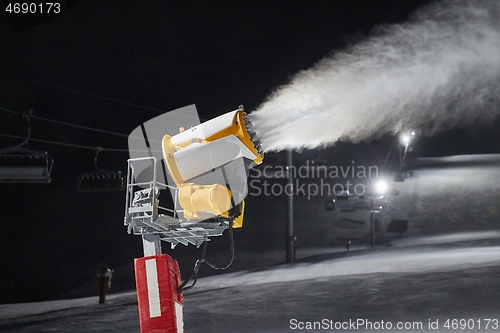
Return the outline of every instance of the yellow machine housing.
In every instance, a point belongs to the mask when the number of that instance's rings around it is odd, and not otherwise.
[[[186,130],[180,127],[180,133],[174,136],[164,135],[162,142],[162,148],[165,162],[172,178],[179,190],[179,202],[184,211],[184,217],[188,220],[203,218],[208,213],[218,216],[228,217],[233,195],[227,184],[200,185],[189,180],[205,173],[211,172],[238,158],[244,158],[252,161],[254,165],[261,164],[264,156],[260,148],[260,141],[245,113],[242,109],[238,109]],[[244,207],[244,202],[242,202],[241,215],[233,221],[233,227],[241,227]]]

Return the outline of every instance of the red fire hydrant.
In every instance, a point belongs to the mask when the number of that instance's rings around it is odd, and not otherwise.
[[[104,264],[100,264],[99,267],[97,274],[97,285],[99,292],[99,304],[103,304],[105,303],[106,295],[108,291],[111,287],[111,283],[113,272],[108,266]]]

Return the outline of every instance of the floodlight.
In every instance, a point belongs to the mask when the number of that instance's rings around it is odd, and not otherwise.
[[[405,146],[409,145],[409,144],[411,140],[411,136],[407,134],[403,134],[400,138],[402,144],[407,145]]]
[[[388,192],[389,186],[386,180],[380,179],[382,180],[378,180],[375,184],[375,190],[378,194],[383,195]]]

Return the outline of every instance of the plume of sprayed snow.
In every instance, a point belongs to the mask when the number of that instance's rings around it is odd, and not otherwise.
[[[261,139],[265,151],[310,148],[330,145],[339,140],[357,142],[412,128],[419,128],[429,133],[492,119],[500,113],[498,102],[500,95],[500,1],[486,0],[447,0],[427,7],[419,11],[405,24],[380,27],[373,36],[343,52],[337,53],[319,62],[312,68],[298,73],[290,83],[278,89],[256,111],[249,115]]]

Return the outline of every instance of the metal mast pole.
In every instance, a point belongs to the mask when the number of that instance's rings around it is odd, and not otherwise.
[[[286,263],[293,263],[295,260],[295,240],[293,228],[293,203],[294,187],[293,180],[294,182],[293,167],[292,152],[290,149],[287,153],[287,186],[285,187],[289,192],[285,191],[287,197],[286,200]]]
[[[374,214],[374,208],[375,210],[374,203],[374,199],[370,199],[370,218],[371,236],[371,246],[374,247],[375,245],[375,231]]]

